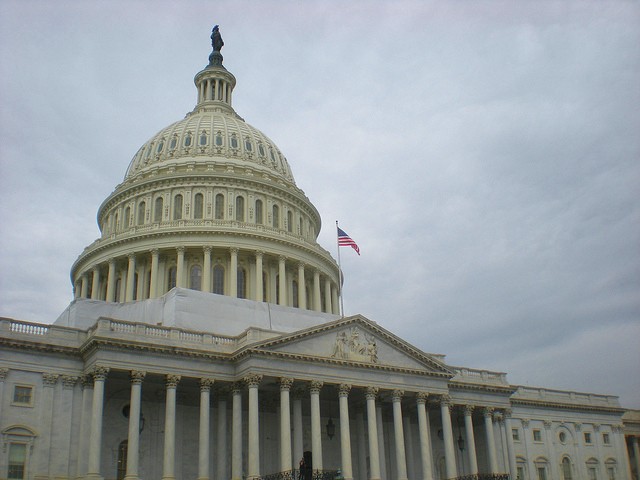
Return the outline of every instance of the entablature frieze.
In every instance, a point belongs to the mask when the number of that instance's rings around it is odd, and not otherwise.
[[[534,400],[530,400],[514,399],[512,398],[510,403],[514,406],[533,407],[545,409],[581,412],[599,412],[613,414],[621,414],[625,412],[625,409],[618,407],[612,407],[592,405],[559,403],[553,402]]]

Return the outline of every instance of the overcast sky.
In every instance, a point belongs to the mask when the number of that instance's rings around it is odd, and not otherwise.
[[[425,351],[446,354],[448,363],[507,372],[511,383],[619,395],[624,406],[640,408],[640,5],[635,1],[214,1],[0,1],[0,315],[51,324],[72,299],[69,270],[74,260],[99,234],[95,219],[99,205],[122,179],[131,157],[148,138],[192,109],[197,97],[192,77],[208,63],[211,26],[219,24],[225,42],[224,65],[238,78],[233,107],[249,123],[266,133],[287,156],[297,182],[322,214],[321,245],[336,255],[334,221],[358,242],[362,255],[341,249],[346,314],[361,313]]]

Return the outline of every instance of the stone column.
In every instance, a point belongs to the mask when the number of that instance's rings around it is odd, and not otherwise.
[[[386,461],[385,441],[383,420],[382,413],[382,399],[378,398],[379,402],[377,402],[376,407],[377,434],[378,440],[379,452],[380,474],[381,479],[389,479],[388,475]]]
[[[141,395],[142,383],[146,374],[144,371],[130,371],[131,386],[129,416],[128,437],[126,472],[125,480],[135,480],[139,478],[139,447],[140,425],[141,401]]]
[[[453,478],[457,477],[457,472],[455,454],[453,433],[452,429],[450,412],[451,400],[448,395],[443,395],[440,400],[441,413],[443,430],[443,438],[445,450],[445,465],[447,478]]]
[[[348,384],[340,384],[339,389],[340,432],[341,448],[341,455],[342,475],[345,480],[353,480],[352,458],[351,451],[350,428],[348,400],[348,395],[352,386]]]
[[[321,438],[322,434],[319,396],[320,390],[324,383],[320,381],[312,381],[310,384],[310,398],[311,420],[311,431],[312,453],[312,469],[315,471],[323,471],[322,450],[322,443]]]
[[[2,418],[2,408],[4,401],[4,383],[9,370],[8,368],[0,368],[0,418]]]
[[[376,409],[375,399],[378,393],[378,387],[367,387],[365,395],[366,396],[367,412],[367,421],[369,444],[370,472],[370,480],[380,480],[380,467],[379,452],[377,428]]]
[[[94,391],[91,418],[91,423],[89,443],[87,478],[96,480],[104,478],[100,474],[100,461],[102,433],[102,423],[105,381],[109,368],[101,366],[96,366],[92,373],[94,380]]]
[[[81,276],[81,289],[80,298],[87,298],[88,294],[88,276],[85,272]]]
[[[210,393],[211,387],[215,380],[211,378],[201,378],[200,383],[200,406],[199,429],[199,443],[198,480],[204,480],[209,479],[209,458],[210,428]]]
[[[228,388],[224,387],[217,390],[218,402],[217,445],[216,443],[217,456],[217,474],[215,478],[219,480],[227,478],[228,449],[227,444],[227,397],[229,393]]]
[[[624,435],[623,427],[617,426],[613,426],[613,433],[617,436],[621,437],[622,443],[621,447],[622,447],[624,454],[625,452],[624,458],[626,461],[626,471],[629,479],[632,479],[631,465],[626,445],[626,441]],[[631,439],[635,462],[635,468],[638,475],[640,475],[640,450],[638,436],[632,436]]]
[[[484,408],[483,413],[485,427],[486,439],[488,451],[489,469],[489,473],[498,473],[497,459],[496,454],[496,449],[493,430],[492,416],[493,412],[493,408]]]
[[[280,471],[284,472],[292,470],[291,429],[290,389],[293,383],[293,378],[283,378],[280,379]]]
[[[516,460],[515,447],[513,442],[512,425],[511,419],[512,415],[512,411],[509,409],[505,409],[503,416],[504,418],[504,425],[506,436],[506,440],[508,453],[509,465],[509,470],[511,477],[515,479],[517,475],[517,465]]]
[[[472,415],[474,408],[472,405],[464,405],[464,412],[465,434],[467,440],[467,446],[469,466],[469,472],[472,476],[478,474],[477,455],[476,456],[475,440]],[[515,475],[513,477],[515,480]]]
[[[418,415],[418,421],[420,444],[420,451],[422,470],[422,480],[433,480],[432,470],[431,446],[429,429],[430,429],[427,411],[426,408],[426,402],[428,398],[428,393],[421,392],[417,394],[416,400]]]
[[[366,479],[367,465],[367,447],[365,439],[364,412],[359,412],[356,416],[355,420],[356,422],[356,430],[358,449],[358,478],[362,479]]]
[[[306,295],[305,272],[305,267],[304,263],[298,263],[298,302],[299,308],[303,309],[307,309],[306,300]]]
[[[278,284],[279,292],[278,304],[286,306],[287,304],[287,293],[286,270],[286,256],[279,256],[279,280]]]
[[[92,288],[91,299],[96,300],[100,300],[100,274],[98,266],[94,266],[92,273]]]
[[[415,443],[413,439],[413,428],[411,418],[405,413],[403,416],[404,438],[406,457],[407,473],[408,479],[413,479],[416,477],[415,468],[415,464],[414,447]]]
[[[177,247],[176,272],[176,287],[180,288],[184,288],[185,284],[185,268],[184,263],[185,247]]]
[[[262,379],[262,375],[256,374],[249,374],[244,379],[248,387],[248,400],[249,404],[248,419],[248,466],[247,479],[251,480],[260,478],[259,451],[259,410],[258,387]]]
[[[394,390],[392,394],[395,442],[396,464],[396,478],[399,480],[407,480],[407,473],[406,456],[404,440],[403,423],[401,406],[401,402],[404,392],[400,390]]]
[[[134,297],[135,270],[135,254],[132,253],[128,255],[128,259],[127,278],[126,283],[125,302],[129,302],[133,301]]]
[[[211,254],[212,249],[209,245],[202,248],[204,253],[203,258],[203,264],[202,281],[201,290],[205,292],[212,292],[211,279],[211,273],[212,269]]]
[[[319,313],[321,310],[321,301],[320,278],[320,273],[317,269],[314,272],[314,287],[313,310]],[[344,471],[343,474],[344,476]]]
[[[232,480],[243,480],[242,461],[242,387],[240,383],[234,383],[232,387],[232,476],[231,474]]]
[[[90,421],[92,396],[93,383],[90,375],[83,375],[80,380],[82,391],[82,398],[81,409],[80,426],[78,446],[78,452],[76,468],[76,478],[84,478],[84,476],[87,472],[87,454],[88,438],[90,426],[86,424]]]
[[[49,373],[42,373],[42,404],[48,407],[41,409],[39,421],[40,425],[40,436],[42,440],[41,453],[39,460],[38,472],[35,477],[50,476],[52,467],[52,452],[56,445],[52,444],[53,436],[53,415],[56,405],[54,405],[54,390],[59,378],[59,374]]]
[[[164,437],[164,445],[163,480],[170,480],[175,479],[175,424],[176,402],[176,390],[181,377],[178,375],[166,375],[166,401],[165,414]]]
[[[238,263],[238,248],[230,248],[230,264],[229,281],[230,283],[229,288],[230,296],[236,298],[238,293],[237,285]]]
[[[116,260],[112,258],[108,260],[108,273],[107,282],[106,301],[110,302],[114,302],[116,293],[115,291],[116,279]]]
[[[325,297],[325,312],[327,313],[331,313],[333,312],[332,307],[331,284],[330,279],[326,277],[325,282],[325,289],[324,293]]]
[[[256,260],[255,283],[255,301],[260,302],[264,301],[263,290],[264,290],[263,281],[263,258],[264,252],[260,251],[256,251]]]
[[[337,289],[333,286],[331,290],[332,299],[331,304],[332,304],[333,312],[334,314],[339,315],[340,313],[340,309]]]
[[[159,253],[159,249],[151,249],[151,260],[150,283],[150,298],[154,299],[158,297],[158,275]]]
[[[293,452],[295,463],[293,468],[298,468],[298,462],[303,458],[303,437],[302,414],[302,399],[304,395],[304,391],[300,388],[295,388],[293,396]]]

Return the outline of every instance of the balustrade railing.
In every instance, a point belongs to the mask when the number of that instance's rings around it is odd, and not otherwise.
[[[451,480],[510,480],[510,474],[478,474],[468,475],[456,477]]]
[[[292,470],[274,473],[261,476],[261,480],[337,480],[342,478],[339,474],[339,470],[310,470],[312,469],[302,470]]]

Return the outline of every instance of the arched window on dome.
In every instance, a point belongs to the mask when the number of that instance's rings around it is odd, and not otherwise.
[[[176,149],[177,145],[177,135],[174,134],[171,139],[169,147],[170,151],[174,151]]]
[[[200,134],[199,141],[199,145],[202,146],[206,146],[207,144],[207,140],[208,140],[206,131],[204,129]]]
[[[220,193],[218,193],[215,198],[215,219],[224,219],[224,195]]]
[[[248,152],[252,152],[252,148],[253,148],[252,144],[248,136],[247,138],[246,136],[245,141],[245,150]]]
[[[287,230],[290,232],[294,231],[293,230],[293,216],[291,210],[287,211]]]
[[[187,132],[184,139],[184,147],[190,147],[192,143],[192,136],[191,132]]]
[[[164,138],[159,141],[159,142],[156,149],[156,154],[160,154],[163,150],[164,146]]]
[[[189,288],[193,290],[201,290],[202,282],[201,283],[202,277],[202,270],[199,265],[195,265],[191,267],[190,274],[190,281]]]
[[[122,228],[125,229],[129,227],[130,225],[131,211],[130,207],[126,207],[124,213],[123,224]]]
[[[202,193],[197,193],[194,198],[194,218],[197,219],[202,219],[203,217],[203,203],[204,198]]]
[[[137,225],[143,225],[145,222],[145,218],[146,204],[143,200],[142,202],[140,202],[138,206],[137,221]]]
[[[258,150],[259,154],[261,157],[265,157],[265,151],[264,147],[262,143],[259,143],[258,146]]]
[[[230,144],[231,148],[236,149],[238,148],[238,140],[235,134],[232,134],[230,140]]]
[[[213,271],[213,293],[224,295],[224,279],[225,273],[223,265],[215,264]]]
[[[173,218],[174,220],[178,220],[182,219],[183,201],[183,197],[181,194],[177,194],[174,198],[174,207]]]
[[[235,214],[236,218],[236,221],[243,222],[244,222],[245,217],[244,204],[244,197],[240,196],[236,196],[236,210]]]
[[[167,290],[171,290],[171,289],[176,287],[177,275],[177,270],[176,266],[173,266],[168,269],[167,282]]]
[[[274,228],[279,228],[280,221],[279,216],[279,209],[278,205],[273,205],[272,212],[272,224]]]
[[[247,298],[246,277],[246,272],[244,268],[238,266],[237,273],[237,297],[243,299]]]
[[[263,204],[262,200],[258,199],[255,203],[255,218],[256,224],[263,224]]]
[[[154,222],[158,223],[162,221],[163,209],[163,198],[161,197],[157,197],[155,201],[154,212]]]
[[[221,131],[217,131],[216,133],[215,140],[215,145],[219,147],[223,146],[223,139]]]
[[[296,280],[293,280],[292,285],[292,306],[297,308],[298,306],[299,308],[298,295],[298,284]]]

